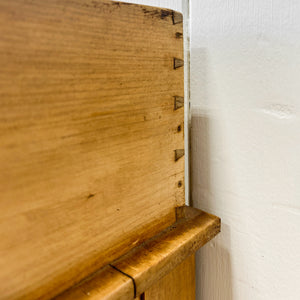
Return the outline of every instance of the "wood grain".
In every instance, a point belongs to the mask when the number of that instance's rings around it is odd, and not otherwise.
[[[197,209],[183,206],[176,209],[176,222],[155,236],[149,239],[142,244],[136,247],[109,265],[120,272],[120,274],[124,274],[134,282],[130,299],[141,297],[143,293],[148,291],[167,275],[174,270],[191,255],[193,256],[198,249],[220,232],[220,219],[214,216]],[[96,274],[95,276],[91,276],[76,286],[66,291],[54,300],[84,300],[86,299],[82,291],[88,291],[96,299],[105,299],[109,297],[117,300],[120,294],[118,289],[115,290],[107,288],[108,286],[115,287],[118,285],[114,283],[107,284],[105,280],[102,283],[102,278]],[[103,286],[104,291],[100,288]],[[188,285],[190,283],[183,283]]]
[[[195,300],[195,255],[191,255],[173,270],[172,271],[150,287],[144,294],[144,300]]]
[[[83,0],[49,1],[1,0],[0,5],[0,61],[1,65],[0,82],[0,187],[1,191],[0,212],[0,299],[48,299],[58,294],[171,224],[175,221],[174,207],[184,203],[184,159],[174,161],[174,150],[184,148],[183,131],[178,131],[178,126],[183,126],[183,108],[174,111],[174,96],[183,96],[183,68],[174,69],[174,59],[183,57],[182,24],[179,16],[171,11],[144,6],[123,4],[118,2]]]
[[[64,293],[55,298],[55,300],[63,300],[67,299],[74,300],[117,300],[124,300],[133,299],[134,295],[133,283],[131,279],[127,276],[117,271],[108,265],[103,268],[99,271],[93,274],[93,280],[85,280],[83,284],[79,285],[75,288],[72,289],[72,295],[68,290]]]
[[[133,249],[123,256],[111,264],[121,271],[134,278],[136,287],[136,294],[139,295],[149,289],[154,283],[158,281],[171,271],[189,256],[195,253],[196,251],[220,232],[220,218],[206,213],[200,210],[186,206],[177,208],[177,221],[173,225],[159,233],[158,235],[148,240],[141,245]]]

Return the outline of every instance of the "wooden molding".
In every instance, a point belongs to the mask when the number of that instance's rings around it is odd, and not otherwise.
[[[92,275],[92,279],[87,279],[79,285],[72,288],[65,293],[55,298],[56,299],[85,300],[83,299],[96,300],[117,300],[115,299],[122,300],[134,299],[134,292],[132,280],[127,276],[116,270],[109,265],[107,265]]]
[[[115,280],[119,280],[119,278],[110,277],[111,281],[105,279],[109,277],[103,272],[111,272],[111,269],[107,267],[104,271],[100,271],[85,281],[55,298],[55,300],[84,300],[86,294],[94,296],[88,299],[117,299],[121,289],[131,296],[126,299],[134,299],[134,296],[138,296],[147,290],[155,283],[171,271],[188,257],[196,252],[202,246],[220,232],[220,219],[217,217],[194,208],[185,206],[176,208],[176,222],[172,225],[139,246],[136,247],[115,261],[110,264],[115,270],[119,270],[122,275],[126,274],[128,276],[124,280],[129,283],[132,278],[135,282],[131,284],[132,293],[128,292],[128,286],[124,284],[114,291],[116,294],[112,294],[116,285]],[[99,274],[102,274],[104,281]]]

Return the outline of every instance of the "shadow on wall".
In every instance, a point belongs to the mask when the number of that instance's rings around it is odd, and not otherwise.
[[[198,251],[196,255],[196,300],[232,300],[233,296],[231,261],[230,254],[228,250],[222,246],[221,236],[218,236],[213,240]],[[222,231],[227,240],[226,242],[230,244],[229,235],[230,237],[229,226],[222,224]]]
[[[192,201],[193,206],[207,211],[211,213],[217,214],[218,206],[217,201],[213,195],[211,180],[211,162],[210,135],[212,128],[210,128],[210,115],[207,111],[203,111],[200,107],[205,107],[209,100],[207,85],[209,78],[207,71],[207,59],[205,49],[193,48],[191,52],[191,57],[192,61],[191,68],[191,74],[193,74],[191,81],[191,87],[192,105],[193,103],[193,95],[197,95],[200,99],[202,106],[192,107],[191,134],[191,141]],[[232,276],[231,259],[230,254],[231,242],[230,227],[222,222],[221,233],[209,243],[199,250],[196,256],[196,300],[233,300]]]
[[[214,239],[198,251],[196,255],[196,300],[233,300],[232,289],[232,278],[231,259],[229,251],[231,243],[230,228],[227,224],[222,223],[221,233]],[[209,203],[214,200],[211,194],[210,174],[209,139],[209,116],[192,115],[192,139],[196,143],[192,145],[193,186],[193,190],[198,189],[193,195],[197,195],[196,200],[194,197],[193,206],[207,210],[213,214],[216,203]],[[201,200],[198,196],[203,197],[203,206]]]

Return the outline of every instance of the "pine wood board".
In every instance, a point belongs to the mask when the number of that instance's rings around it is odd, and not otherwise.
[[[0,82],[0,187],[1,191],[0,216],[0,299],[48,299],[63,291],[176,221],[174,207],[184,204],[184,156],[175,162],[175,150],[184,148],[183,109],[174,109],[174,96],[183,97],[183,67],[174,69],[174,58],[183,59],[182,23],[179,15],[170,10],[106,1],[73,0],[59,1],[41,1],[1,0],[0,5],[0,61],[1,65]]]

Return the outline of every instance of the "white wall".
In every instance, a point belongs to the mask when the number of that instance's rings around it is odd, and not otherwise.
[[[300,0],[191,0],[191,90],[192,112],[192,199],[195,206],[222,217],[222,233],[213,241],[200,250],[197,256],[197,300],[300,300]]]

